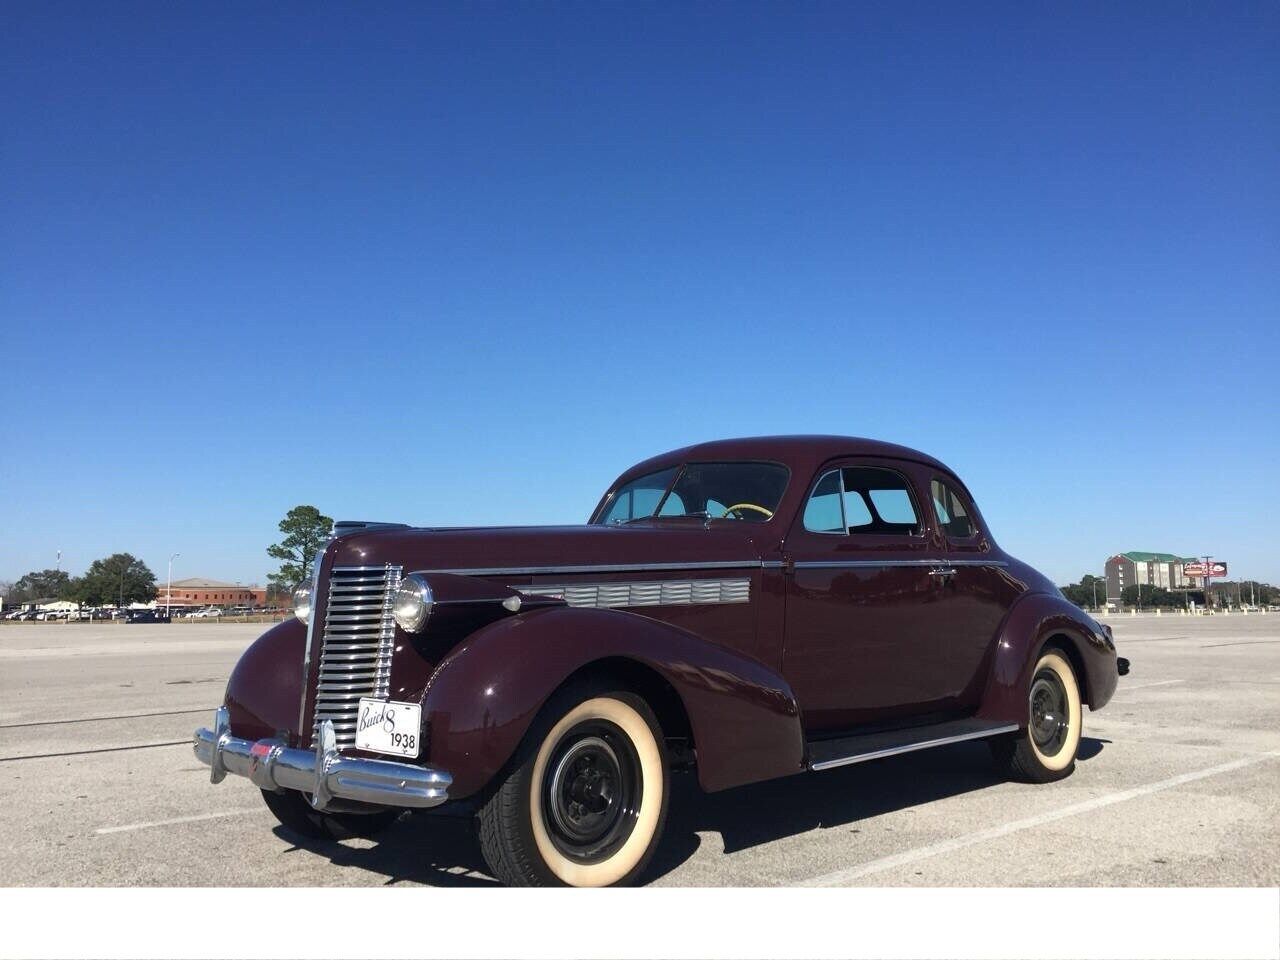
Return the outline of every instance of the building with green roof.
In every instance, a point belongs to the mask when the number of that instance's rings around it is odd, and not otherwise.
[[[1198,558],[1169,553],[1141,551],[1129,551],[1111,556],[1105,563],[1107,603],[1119,605],[1124,588],[1135,585],[1148,585],[1170,589],[1187,589],[1200,586],[1199,579],[1183,575],[1183,563],[1195,562]]]

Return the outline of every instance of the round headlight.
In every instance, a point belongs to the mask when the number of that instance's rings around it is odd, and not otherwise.
[[[403,579],[394,597],[393,606],[393,616],[397,624],[407,632],[416,633],[423,629],[430,615],[434,602],[432,590],[425,578],[418,574],[410,574]]]
[[[305,624],[309,621],[312,600],[310,583],[304,583],[295,588],[293,592],[293,608],[296,617]]]

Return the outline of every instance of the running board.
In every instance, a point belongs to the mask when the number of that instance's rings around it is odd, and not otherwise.
[[[1018,730],[1017,724],[965,719],[909,729],[859,735],[832,740],[810,741],[807,745],[810,770],[817,771],[945,745],[969,740],[989,737]]]

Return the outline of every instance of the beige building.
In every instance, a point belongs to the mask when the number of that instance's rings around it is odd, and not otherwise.
[[[1105,569],[1107,604],[1119,605],[1124,588],[1136,585],[1149,585],[1172,590],[1200,587],[1199,578],[1188,578],[1183,575],[1183,563],[1195,562],[1195,557],[1184,557],[1168,553],[1132,551],[1111,556],[1106,562]]]

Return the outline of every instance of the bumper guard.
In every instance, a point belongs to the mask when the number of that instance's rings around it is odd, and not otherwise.
[[[229,772],[246,777],[263,790],[293,789],[311,794],[312,807],[323,811],[334,798],[393,807],[428,808],[446,801],[452,776],[439,769],[389,761],[347,757],[338,754],[332,722],[325,721],[319,729],[314,752],[289,747],[277,739],[250,741],[232,736],[229,729],[229,711],[222,706],[215,712],[214,729],[196,729],[193,739],[195,757],[210,767],[210,782],[221,782]]]

